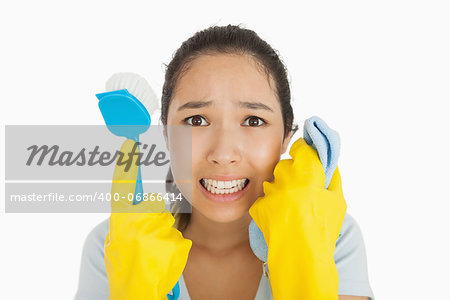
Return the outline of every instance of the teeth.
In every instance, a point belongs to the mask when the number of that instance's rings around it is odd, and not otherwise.
[[[247,179],[243,179],[228,181],[218,181],[210,179],[202,179],[201,182],[204,187],[209,191],[214,194],[228,194],[236,192],[242,190],[244,187]]]

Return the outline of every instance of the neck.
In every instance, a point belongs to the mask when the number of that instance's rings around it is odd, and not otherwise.
[[[248,227],[252,217],[248,214],[235,221],[227,223],[221,223],[210,220],[203,215],[193,207],[188,226],[183,232],[183,237],[192,240],[193,246],[203,248],[203,249],[213,253],[229,253],[233,250],[243,247],[250,247],[249,242]]]

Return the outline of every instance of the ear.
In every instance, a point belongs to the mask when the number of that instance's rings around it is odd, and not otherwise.
[[[285,138],[282,144],[281,151],[280,155],[285,153],[292,137],[293,133],[292,130]]]

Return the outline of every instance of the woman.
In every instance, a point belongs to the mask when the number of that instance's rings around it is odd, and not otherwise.
[[[192,205],[192,213],[175,213],[176,225],[184,238],[193,242],[180,282],[182,299],[267,299],[271,299],[270,283],[263,274],[262,263],[254,254],[249,243],[248,227],[252,219],[248,211],[257,198],[264,195],[263,182],[272,180],[275,167],[286,150],[297,127],[292,125],[294,118],[290,101],[290,90],[285,67],[276,52],[253,31],[230,25],[222,27],[212,27],[197,33],[182,44],[167,67],[162,97],[161,120],[164,126],[179,125],[192,126],[192,185],[168,183],[171,192],[181,192],[185,200],[181,205]],[[367,277],[364,243],[358,225],[347,213],[338,239],[334,258],[339,275],[339,300],[374,298]],[[108,299],[108,285],[103,254],[103,246],[108,230],[108,223],[107,219],[92,231],[87,238],[83,252],[79,288],[75,299]],[[238,200],[219,202],[216,195],[227,184],[239,185],[229,195],[240,190]],[[168,132],[167,141],[172,138]],[[169,169],[169,180],[172,175]]]

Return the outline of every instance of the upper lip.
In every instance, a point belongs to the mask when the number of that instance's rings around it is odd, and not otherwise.
[[[229,181],[241,179],[248,179],[247,177],[238,175],[233,175],[234,174],[230,175],[214,175],[202,177],[202,179],[209,179],[223,181]]]

